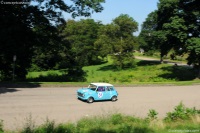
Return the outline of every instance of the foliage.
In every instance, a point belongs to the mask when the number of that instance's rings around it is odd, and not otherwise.
[[[152,109],[150,109],[148,114],[148,118],[149,120],[153,120],[157,119],[158,112],[156,110]]]
[[[3,120],[0,120],[0,133],[3,133]]]
[[[34,132],[38,133],[36,132],[41,133],[55,133],[56,125],[55,126],[55,121],[51,121],[47,118],[44,124],[40,126],[36,129],[35,130]]]
[[[144,22],[143,21],[141,32],[139,36],[140,44],[140,48],[144,49],[145,52],[152,51],[159,49],[159,47],[156,43],[156,41],[154,35],[155,33],[154,32],[157,26],[157,12],[156,10],[154,11],[149,14],[148,15]]]
[[[166,121],[171,121],[184,120],[191,119],[191,115],[192,116],[200,115],[200,110],[198,110],[194,107],[195,108],[189,108],[185,107],[185,106],[181,101],[180,104],[175,107],[173,112],[168,112],[166,117],[165,118]]]
[[[130,116],[118,113],[105,115],[101,116],[93,116],[91,117],[89,116],[82,118],[75,123],[70,123],[56,124],[55,121],[50,121],[48,118],[42,125],[38,126],[32,126],[33,122],[29,120],[28,119],[27,126],[20,132],[23,133],[63,133],[94,133],[92,132],[99,133],[105,132],[114,133],[158,133],[163,132],[163,133],[171,131],[179,130],[180,132],[189,131],[189,130],[193,132],[199,132],[200,125],[199,124],[199,119],[198,115],[200,114],[199,110],[197,110],[194,108],[189,108],[185,107],[181,102],[179,105],[175,107],[175,111],[173,112],[169,112],[167,113],[167,117],[164,119],[160,119],[160,121],[157,117],[157,111],[152,109],[148,114],[149,119],[134,117],[136,116]],[[32,130],[27,130],[27,129],[31,129]],[[172,115],[173,113],[173,117],[171,117]]]
[[[116,66],[117,69],[119,70],[129,68],[133,68],[137,65],[134,64],[136,64],[134,60],[133,55],[130,51],[129,53],[122,53],[124,54],[120,53],[113,56],[112,57],[113,61],[113,65]]]
[[[75,58],[75,62],[78,62],[80,66],[82,66],[91,65],[96,63],[99,61],[98,56],[98,50],[95,49],[94,44],[97,38],[97,34],[99,27],[101,24],[98,22],[96,22],[92,19],[87,19],[85,20],[76,21],[72,20],[68,20],[64,29],[61,33],[65,41],[69,42],[70,47],[70,51],[72,54],[71,58]]]
[[[39,72],[30,72],[27,76],[27,80],[30,81],[44,82],[47,81],[65,81],[63,82],[70,81],[74,82],[78,81],[95,82],[101,82],[122,83],[155,83],[166,83],[168,82],[175,83],[178,81],[191,81],[195,79],[195,76],[196,70],[189,66],[176,66],[168,64],[160,64],[159,61],[150,61],[136,60],[135,64],[134,65],[138,67],[132,68],[128,68],[121,70],[120,70],[115,66],[113,65],[111,56],[108,56],[108,61],[109,62],[98,65],[87,66],[83,67],[83,71],[86,72],[81,75],[72,74],[74,73],[70,74],[73,76],[68,76],[67,74],[68,70],[45,71]]]
[[[192,38],[188,40],[187,40],[186,44],[187,43],[186,47],[187,49],[190,53],[187,59],[188,60],[188,64],[194,64],[194,65],[199,67],[197,70],[198,72],[199,70],[197,77],[200,78],[200,60],[199,61],[200,57],[200,39],[198,38]]]
[[[27,73],[27,69],[31,66],[31,63],[34,63],[40,67],[42,64],[41,62],[50,66],[41,66],[46,69],[56,66],[55,60],[59,57],[59,52],[56,48],[61,48],[60,43],[58,43],[59,39],[57,30],[57,26],[66,22],[63,20],[62,12],[71,13],[73,17],[80,16],[90,16],[91,12],[101,12],[103,9],[101,3],[105,2],[104,0],[80,1],[72,0],[71,3],[73,4],[67,3],[62,0],[50,0],[46,1],[42,0],[29,0],[30,4],[3,4],[8,1],[3,1],[0,5],[0,42],[1,43],[0,48],[1,52],[0,57],[0,81],[11,80],[14,67],[13,55],[17,55],[17,59],[15,63],[15,79],[24,80]],[[42,55],[42,52],[46,53],[48,55]],[[36,57],[32,60],[33,55]],[[54,52],[57,56],[53,56]],[[24,0],[22,2],[28,2]],[[38,62],[37,59],[41,59]]]
[[[1,11],[0,20],[0,37],[1,35],[0,41],[1,45],[0,46],[1,53],[0,58],[0,80],[8,80],[12,79],[12,70],[14,66],[13,56],[16,55],[17,57],[15,68],[16,74],[20,79],[24,78],[26,74],[26,70],[30,65],[30,57],[32,54],[32,50],[31,52],[32,47],[31,45],[36,42],[35,37],[35,35],[30,28],[32,24],[38,24],[36,23],[31,23],[32,17],[30,17],[30,11],[28,10],[33,10],[33,7],[31,6],[18,4],[18,5],[9,4],[5,5],[4,4],[0,4],[0,13]],[[34,12],[38,12],[36,8]]]
[[[132,35],[132,33],[137,31],[138,29],[138,24],[133,18],[126,14],[122,14],[120,15],[116,18],[113,20],[113,22],[114,24],[119,26],[119,28],[120,32],[116,34],[118,34],[118,37],[120,37],[120,36],[124,38],[125,37]]]
[[[120,28],[118,25],[114,25],[113,23],[110,24],[104,25],[103,24],[100,28],[98,32],[98,37],[96,41],[95,42],[95,47],[99,52],[99,56],[103,57],[103,58],[107,56],[108,54],[112,54],[116,52],[115,48],[115,44],[119,43],[119,37],[118,39],[116,33],[120,32],[119,31],[119,27]]]
[[[199,51],[199,45],[198,47],[199,42],[198,39],[200,35],[199,28],[200,30],[200,19],[199,21],[200,15],[200,9],[198,5],[200,2],[197,0],[159,0],[158,6],[157,10],[150,13],[146,19],[142,26],[142,30],[140,36],[141,40],[143,39],[145,42],[142,43],[141,47],[143,47],[146,51],[146,49],[151,50],[155,50],[160,49],[161,55],[161,62],[163,61],[163,57],[168,54],[172,48],[174,52],[174,56],[179,55],[184,56],[182,55],[186,53],[189,55],[187,59],[189,64],[200,66],[200,61],[199,55],[197,51]],[[200,77],[200,67],[198,69],[198,77]]]
[[[28,115],[30,116],[26,119],[26,122],[22,131],[20,132],[25,133],[34,133],[35,127],[36,129],[35,123],[32,118],[32,115]]]
[[[136,46],[137,39],[133,37],[132,33],[136,31],[137,31],[138,25],[136,21],[131,17],[130,17],[126,14],[121,14],[121,15],[114,19],[112,23],[101,27],[101,28],[98,33],[99,34],[98,37],[97,41],[95,43],[96,48],[99,49],[100,53],[100,56],[104,57],[109,54],[113,56],[114,61],[113,61],[117,68],[122,69],[126,68],[127,67],[134,67],[134,62],[132,53],[134,49],[135,44]]]
[[[82,82],[86,81],[86,72],[84,71],[80,68],[73,67],[75,68],[68,70],[64,69],[58,70],[35,72],[29,72],[29,74],[27,76],[27,81],[32,82],[59,82],[57,81],[62,82]]]

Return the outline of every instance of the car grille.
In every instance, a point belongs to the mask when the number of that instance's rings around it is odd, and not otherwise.
[[[83,97],[83,94],[79,92],[78,91],[78,96]]]

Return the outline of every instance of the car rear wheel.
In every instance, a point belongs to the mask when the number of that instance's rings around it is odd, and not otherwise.
[[[113,102],[116,101],[117,101],[117,96],[113,96],[111,99]]]
[[[94,101],[95,100],[91,97],[89,97],[87,101],[89,103],[93,103]]]

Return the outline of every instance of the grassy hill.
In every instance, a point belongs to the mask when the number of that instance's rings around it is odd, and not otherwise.
[[[114,65],[113,67],[111,58],[108,58],[108,62],[99,65],[87,66],[83,67],[83,69],[87,74],[85,78],[87,80],[84,82],[107,82],[121,84],[131,84],[158,83],[175,83],[178,81],[192,81],[192,83],[196,76],[196,75],[195,71],[190,67],[182,66],[175,66],[171,64],[160,64],[158,61],[154,60],[139,60],[135,59],[136,65],[134,68],[131,68],[123,70],[118,70]],[[63,70],[56,70],[54,71],[33,72],[29,72],[27,76],[28,81],[36,81],[45,82],[50,81],[52,82],[56,81],[60,81],[67,82],[65,76],[65,71]],[[193,82],[199,82],[199,80],[195,81]]]

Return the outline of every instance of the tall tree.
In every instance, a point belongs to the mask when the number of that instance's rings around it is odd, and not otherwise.
[[[27,68],[30,68],[31,59],[33,55],[33,49],[35,49],[39,46],[44,48],[50,45],[56,43],[50,43],[51,37],[55,37],[54,33],[55,26],[65,22],[62,16],[62,12],[71,13],[74,17],[79,16],[89,16],[93,12],[99,12],[103,10],[101,4],[105,0],[92,0],[82,1],[72,0],[72,4],[67,3],[63,0],[50,0],[46,1],[42,0],[29,0],[17,1],[19,2],[23,2],[26,4],[9,4],[10,1],[5,0],[1,1],[0,8],[0,36],[1,34],[0,43],[0,48],[1,52],[0,57],[0,81],[5,80],[12,80],[13,66],[14,68],[13,56],[16,55],[17,59],[15,63],[16,68],[15,73],[17,79],[24,79],[27,72]],[[35,2],[32,4],[28,4],[25,2]],[[48,42],[45,42],[47,38]]]
[[[71,46],[71,49],[74,54],[74,57],[81,66],[95,64],[98,60],[98,51],[94,49],[94,42],[95,42],[97,38],[97,34],[100,24],[92,19],[88,19],[84,20],[83,19],[79,21],[69,20],[67,21],[66,26],[62,34],[64,36],[65,40],[69,42]]]
[[[110,55],[111,53],[114,60],[114,64],[120,69],[122,69],[128,67],[133,67],[134,63],[133,54],[132,54],[134,47],[135,43],[136,45],[136,40],[133,35],[133,32],[137,31],[138,25],[138,24],[133,18],[126,14],[121,14],[120,16],[114,19],[112,23],[102,27],[99,33],[98,39],[95,44],[99,48],[101,52],[104,56],[109,53]]]
[[[185,43],[185,48],[186,50],[189,54],[188,59],[187,57],[188,63],[189,65],[193,64],[194,66],[198,68],[198,73],[197,77],[200,78],[200,5],[200,1],[196,0],[180,0],[179,5],[182,10],[180,11],[184,14],[183,17],[185,21],[186,26],[188,27],[187,29],[188,37]]]
[[[143,22],[141,31],[139,36],[140,42],[140,47],[146,51],[148,52],[150,51],[154,51],[159,49],[159,45],[157,45],[156,37],[154,37],[158,35],[156,34],[157,22],[157,10],[154,11],[149,14],[148,15],[145,21]]]
[[[199,7],[200,1],[196,0],[160,0],[158,4],[157,17],[157,26],[155,30],[154,43],[155,41],[159,47],[160,45],[161,56],[161,60],[162,62],[162,57],[165,55],[172,49],[174,50],[176,54],[183,55],[184,53],[188,53],[189,55],[188,60],[188,64],[193,64],[199,68],[199,72],[198,77],[200,77],[200,64],[199,51],[200,45],[199,47],[200,27],[200,9]]]

